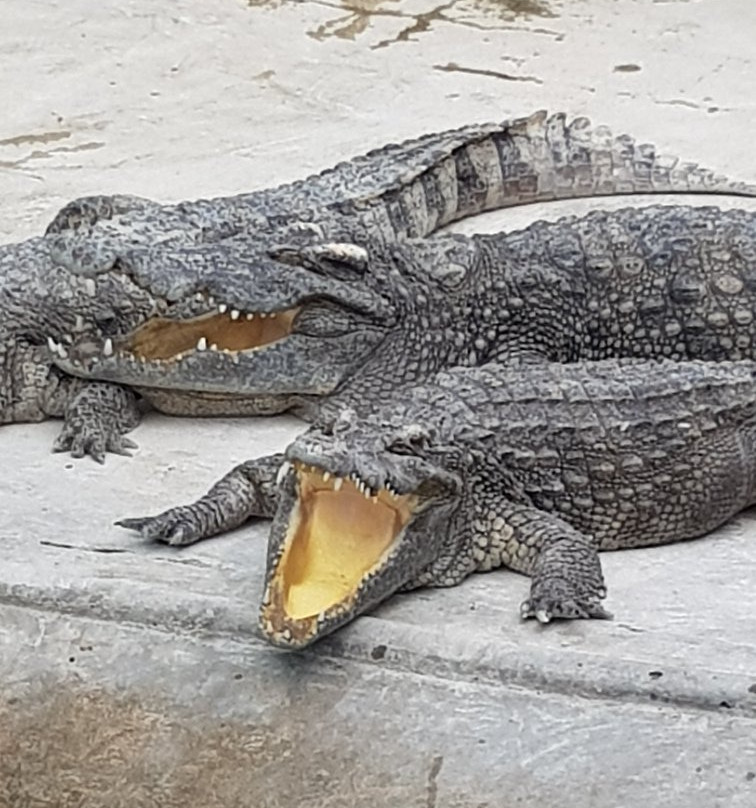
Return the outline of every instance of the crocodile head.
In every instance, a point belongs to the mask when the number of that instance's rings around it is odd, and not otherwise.
[[[368,254],[364,248],[349,243],[320,243],[265,250],[231,238],[222,243],[183,249],[172,254],[159,250],[130,252],[111,272],[124,273],[153,299],[136,323],[132,317],[118,333],[78,339],[58,364],[72,374],[138,386],[150,398],[150,389],[266,400],[268,413],[287,408],[292,395],[321,397],[333,392],[355,373],[362,372],[369,356],[390,365],[402,359],[381,346],[388,334],[396,332],[407,309],[419,306],[413,285],[417,280],[417,256],[394,244]]]
[[[63,415],[70,385],[78,383],[57,368],[53,360],[67,355],[74,342],[107,333],[113,327],[149,305],[149,297],[126,276],[111,274],[95,278],[76,277],[52,258],[48,239],[37,238],[0,247],[0,414],[0,424],[43,420],[51,415]]]
[[[280,481],[279,504],[270,532],[264,594],[259,620],[263,636],[278,647],[297,648],[311,643],[379,604],[400,589],[415,584],[422,572],[440,558],[453,539],[453,517],[463,501],[462,470],[466,461],[462,454],[444,443],[433,425],[402,421],[401,409],[388,415],[385,408],[362,421],[349,409],[340,415],[331,429],[314,428],[290,445]]]

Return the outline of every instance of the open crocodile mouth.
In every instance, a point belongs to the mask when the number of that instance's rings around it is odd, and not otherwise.
[[[277,312],[245,313],[221,304],[217,313],[207,314],[184,320],[176,320],[160,317],[152,318],[135,330],[120,347],[120,352],[126,352],[143,361],[176,361],[195,351],[217,351],[234,354],[267,346],[290,335],[293,322],[300,309],[293,308]],[[103,351],[107,356],[112,352],[112,344]]]
[[[316,638],[322,624],[350,611],[361,588],[369,577],[385,565],[400,535],[417,508],[418,498],[413,494],[398,494],[389,487],[374,492],[356,477],[346,478],[333,477],[321,469],[294,463],[297,479],[297,500],[290,515],[284,545],[269,579],[260,616],[261,629],[267,638],[277,645],[296,647],[304,645]]]

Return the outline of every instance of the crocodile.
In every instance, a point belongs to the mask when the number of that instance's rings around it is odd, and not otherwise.
[[[606,126],[592,127],[588,120],[540,111],[526,118],[490,124],[476,124],[383,147],[298,182],[231,197],[163,205],[148,199],[122,195],[79,198],[64,207],[47,228],[46,237],[0,248],[0,311],[4,312],[0,342],[0,424],[64,416],[66,421],[55,448],[80,456],[86,452],[102,462],[106,450],[126,453],[134,444],[122,435],[140,420],[134,392],[120,386],[124,375],[102,371],[117,383],[76,380],[52,365],[56,358],[62,367],[73,343],[100,344],[107,356],[113,338],[144,318],[182,311],[180,298],[189,288],[206,289],[192,267],[177,276],[173,251],[181,246],[198,258],[204,249],[219,250],[228,261],[243,239],[244,258],[254,271],[234,273],[234,282],[252,296],[262,299],[270,245],[329,237],[360,239],[368,244],[427,236],[450,222],[490,209],[551,199],[627,193],[692,192],[756,195],[756,187],[727,180],[695,165],[659,156],[652,145],[636,144],[627,134],[614,137]],[[282,410],[280,396],[230,397],[203,393],[199,383],[186,400],[170,391],[150,390],[144,394],[156,407],[171,412],[253,414]],[[148,256],[156,272],[148,289],[140,288],[123,268],[138,255]],[[250,327],[264,339],[287,321],[259,318]],[[321,351],[298,358],[303,369],[320,359]],[[172,341],[165,331],[154,336],[170,348]],[[88,375],[80,365],[73,372]],[[63,268],[77,270],[68,277]]]
[[[756,196],[756,186],[729,179],[675,157],[659,155],[652,144],[638,144],[627,134],[615,136],[606,125],[593,126],[585,116],[568,121],[565,113],[550,114],[542,109],[529,116],[493,123],[473,124],[387,145],[295,182],[235,196],[162,205],[146,198],[123,195],[84,197],[67,204],[46,228],[61,262],[82,273],[98,273],[116,266],[125,249],[161,245],[200,245],[240,236],[262,243],[294,225],[322,233],[386,241],[424,237],[455,221],[487,211],[536,202],[584,197],[655,193],[693,193]]]
[[[264,260],[242,240],[232,239],[197,250],[183,247],[157,261],[140,254],[122,260],[119,269],[153,301],[141,313],[135,310],[126,333],[75,340],[58,364],[73,374],[133,385],[157,408],[176,414],[291,411],[312,422],[327,408],[367,408],[397,387],[420,381],[446,368],[522,359],[562,362],[615,357],[721,360],[756,359],[756,213],[712,207],[654,206],[568,217],[554,223],[538,222],[519,232],[468,237],[453,235],[383,244],[318,243],[278,247]],[[208,250],[214,251],[213,271],[207,271]]]
[[[399,388],[363,417],[349,409],[298,437],[275,462],[258,463],[256,484],[251,486],[249,474],[227,480],[192,508],[176,509],[171,518],[184,528],[201,524],[206,532],[219,518],[239,524],[252,516],[272,517],[259,622],[263,636],[278,647],[299,648],[320,638],[404,589],[454,586],[473,573],[505,566],[531,577],[530,592],[520,616],[540,620],[611,617],[601,602],[607,594],[597,551],[656,545],[702,536],[756,502],[756,363],[749,361],[713,363],[612,359],[593,362],[492,365],[446,370],[421,385]],[[144,532],[146,519],[125,519],[119,524]]]

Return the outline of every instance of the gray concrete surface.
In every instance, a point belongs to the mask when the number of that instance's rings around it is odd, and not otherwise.
[[[756,679],[753,517],[746,514],[706,541],[604,556],[613,621],[534,627],[515,618],[528,581],[504,570],[472,578],[456,589],[402,595],[303,655],[282,655],[261,643],[254,628],[265,540],[263,523],[180,552],[148,545],[113,527],[111,521],[194,499],[236,461],[281,448],[301,425],[291,418],[203,421],[150,416],[134,435],[141,447],[134,458],[109,457],[105,467],[48,452],[59,425],[53,422],[0,428],[0,806],[356,806],[606,808],[637,806],[756,806]],[[89,192],[128,192],[169,200],[238,192],[290,180],[386,142],[463,123],[525,114],[540,107],[584,114],[735,177],[756,182],[752,144],[755,5],[742,0],[635,2],[631,0],[438,0],[250,3],[227,0],[102,0],[2,0],[0,24],[0,240],[12,241],[40,232],[63,202]],[[517,227],[534,218],[589,208],[585,201],[488,215],[463,226],[468,231]]]

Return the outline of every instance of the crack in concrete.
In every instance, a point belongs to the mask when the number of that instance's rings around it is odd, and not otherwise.
[[[122,554],[139,555],[132,550],[125,548],[88,546],[84,545],[77,545],[49,540],[40,540],[38,544],[55,548],[73,550],[84,552],[103,554]],[[206,569],[215,569],[216,565],[206,563],[196,558],[181,558],[174,556],[153,556],[150,560],[152,561],[196,567]]]
[[[0,168],[16,169],[21,167],[25,164],[30,161],[41,159],[47,159],[58,154],[73,153],[99,149],[105,146],[105,142],[91,141],[76,146],[52,148],[48,151],[34,150],[23,158],[13,161],[0,161]]]
[[[519,76],[502,72],[490,70],[464,67],[452,62],[450,62],[445,65],[433,65],[433,69],[445,72],[456,72],[495,78],[508,81],[530,82],[540,84],[545,83],[540,79],[533,76]]]
[[[120,548],[96,547],[92,547],[82,546],[48,540],[40,540],[39,544],[46,546],[63,549],[69,549],[95,553],[110,554],[121,554],[129,552],[128,550]]]
[[[45,144],[71,137],[71,131],[60,131],[58,132],[50,132],[39,134],[35,134],[21,135],[3,139],[0,140],[0,147],[10,145],[15,146],[33,143],[40,143]]]
[[[655,103],[659,105],[680,106],[696,110],[701,109],[700,105],[696,103],[687,101],[680,99],[670,99],[668,100],[656,100]]]
[[[443,765],[444,759],[443,755],[437,755],[433,757],[428,777],[427,788],[427,793],[426,808],[436,808],[437,804],[438,788],[437,779]]]

